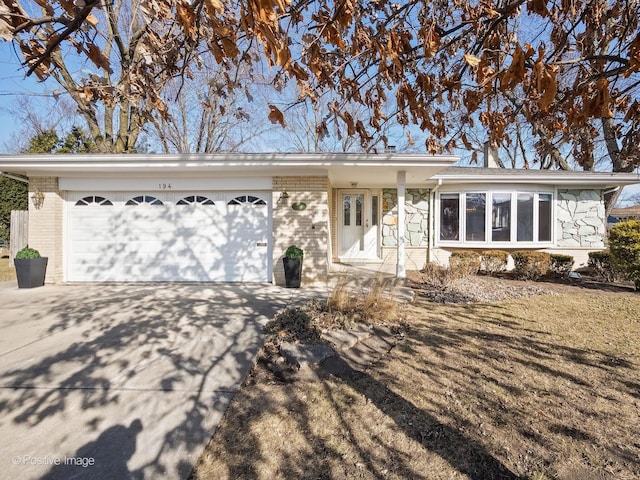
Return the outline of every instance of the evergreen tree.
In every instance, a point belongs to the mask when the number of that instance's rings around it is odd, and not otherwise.
[[[10,218],[12,210],[27,210],[28,192],[27,184],[12,179],[4,176],[0,176],[0,239],[9,242],[10,236],[9,230],[10,226]]]

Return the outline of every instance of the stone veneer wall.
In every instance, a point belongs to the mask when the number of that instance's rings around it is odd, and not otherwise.
[[[428,247],[428,227],[429,199],[430,191],[427,189],[414,189],[410,188],[406,190],[405,203],[405,231],[406,247]],[[397,243],[397,189],[383,189],[382,194],[383,203],[382,208],[382,247],[395,247]]]
[[[292,176],[290,177],[273,177],[273,268],[274,282],[279,285],[285,285],[283,264],[282,259],[288,246],[294,244],[304,250],[304,256],[302,269],[303,277],[303,283],[321,282],[326,281],[328,273],[329,237],[329,182],[327,176]],[[302,202],[306,204],[306,209],[301,211],[293,210],[292,205],[297,202]],[[286,202],[279,198],[284,190],[289,194],[289,198]]]
[[[28,243],[30,247],[38,250],[43,257],[48,257],[45,283],[60,283],[63,279],[63,220],[64,202],[59,190],[57,177],[29,177],[29,226]],[[31,196],[37,189],[44,194],[44,201],[41,209],[35,209],[31,200]]]
[[[559,189],[556,206],[557,236],[557,247],[605,248],[606,227],[605,208],[601,190],[581,189]]]

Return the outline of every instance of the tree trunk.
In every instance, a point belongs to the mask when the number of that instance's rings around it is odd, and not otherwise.
[[[612,118],[602,118],[601,120],[606,147],[612,163],[612,172],[621,172],[628,173],[633,172],[634,166],[632,162],[628,162],[621,154],[616,135],[614,122]]]

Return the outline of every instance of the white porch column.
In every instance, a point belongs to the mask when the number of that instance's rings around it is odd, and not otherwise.
[[[398,171],[397,174],[397,270],[396,274],[397,278],[406,278],[406,265],[405,242],[405,200],[406,178],[406,171]]]

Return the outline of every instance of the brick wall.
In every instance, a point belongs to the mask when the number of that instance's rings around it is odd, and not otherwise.
[[[282,259],[288,246],[295,244],[304,250],[304,257],[302,269],[303,283],[321,282],[326,281],[328,270],[329,240],[329,182],[326,176],[273,177],[273,264],[274,282],[279,285],[285,284]],[[291,207],[296,203],[306,203],[306,210],[295,210]],[[282,199],[281,195],[285,190],[290,197],[286,200]]]
[[[329,228],[328,237],[328,247],[327,256],[328,262],[332,262],[335,256],[336,241],[335,243],[337,229],[336,206],[335,207],[336,199],[336,190],[328,185],[327,191],[328,197],[328,212],[329,218],[328,222]]]
[[[48,262],[45,283],[60,283],[63,279],[63,218],[64,202],[58,189],[58,177],[29,177],[29,246],[38,250],[43,257],[48,257]],[[44,194],[44,201],[40,210],[34,207],[31,197],[37,189]]]
[[[406,270],[419,270],[423,269],[427,262],[428,251],[426,247],[409,247],[407,246],[405,250],[405,260]],[[381,247],[383,265],[394,268],[389,271],[395,272],[395,267],[397,264],[397,247]]]
[[[338,199],[339,197],[337,189],[331,187],[330,192],[330,208],[329,212],[330,216],[330,231],[331,235],[330,239],[331,247],[331,258],[333,263],[338,262],[339,245],[337,241],[338,219]]]

